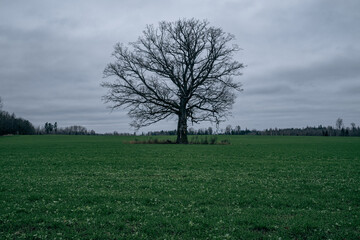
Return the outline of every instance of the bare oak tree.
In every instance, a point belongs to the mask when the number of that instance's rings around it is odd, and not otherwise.
[[[104,71],[104,77],[116,76],[115,82],[103,82],[102,86],[110,89],[104,97],[105,102],[111,102],[113,110],[121,107],[130,109],[128,113],[134,120],[131,125],[136,128],[147,126],[175,115],[178,119],[177,134],[177,143],[188,143],[187,136],[187,127],[188,121],[195,123],[206,121],[219,123],[230,112],[236,96],[234,92],[242,90],[240,83],[235,82],[233,78],[241,75],[240,70],[244,65],[233,59],[233,54],[240,49],[230,42],[234,40],[234,36],[225,32],[220,28],[211,27],[208,22],[194,19],[188,20],[179,20],[175,22],[160,22],[157,28],[149,24],[136,42],[129,43],[129,48],[119,43],[115,45],[114,56],[115,62],[108,64]]]

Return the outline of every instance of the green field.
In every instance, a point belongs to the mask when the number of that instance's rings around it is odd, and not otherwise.
[[[360,239],[360,138],[234,136],[228,137],[232,145],[201,145],[123,144],[124,140],[131,140],[135,137],[95,136],[12,136],[0,138],[0,239],[194,239],[312,239]]]

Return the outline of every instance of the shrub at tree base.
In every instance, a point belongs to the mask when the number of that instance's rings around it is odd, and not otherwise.
[[[191,138],[190,139],[189,144],[195,144],[214,145],[229,145],[230,143],[231,142],[227,139],[225,139],[218,141],[218,140],[216,136],[213,136],[209,138],[207,136],[203,137],[195,136]],[[136,144],[176,144],[176,141],[175,141],[168,139],[164,139],[150,138],[148,139],[142,140],[136,139],[132,141],[126,142],[123,143]]]

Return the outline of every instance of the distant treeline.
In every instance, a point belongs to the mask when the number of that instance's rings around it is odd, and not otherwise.
[[[189,128],[188,135],[214,135],[212,134],[221,135],[257,135],[280,136],[360,136],[360,127],[355,125],[353,122],[350,127],[345,127],[341,124],[338,124],[339,118],[337,121],[337,127],[327,126],[327,127],[320,125],[316,127],[294,128],[286,128],[282,129],[278,128],[273,128],[262,130],[250,130],[248,129],[242,130],[240,126],[233,127],[229,125],[224,129],[218,129],[214,131],[211,127],[207,128],[201,129],[196,130],[192,128]],[[162,131],[151,131],[147,133],[142,133],[142,135],[156,136],[157,135],[175,135],[177,134],[176,130],[172,130],[168,131],[160,130]]]
[[[0,136],[5,135],[32,135],[36,134],[40,135],[45,134],[82,135],[94,135],[96,134],[94,130],[88,131],[85,127],[81,126],[76,126],[78,125],[62,128],[58,128],[57,122],[53,123],[46,122],[44,126],[39,127],[35,128],[31,122],[22,118],[17,118],[14,113],[11,114],[7,112],[2,110],[3,104],[0,96]]]
[[[58,128],[58,125],[56,121],[54,124],[47,122],[46,122],[44,126],[36,128],[36,134],[40,135],[49,134],[71,135],[96,135],[96,132],[93,130],[88,131],[86,128],[86,127],[76,125],[63,128]]]
[[[23,135],[31,135],[36,133],[36,131],[33,125],[27,120],[21,118],[17,118],[14,113],[12,114],[9,113],[5,111],[0,111],[0,135],[18,134]]]
[[[282,136],[360,136],[360,129],[359,127],[351,128],[346,128],[336,129],[331,126],[326,127],[319,125],[321,126],[316,127],[296,128],[276,129],[278,128],[270,129],[272,128],[268,129],[262,131],[252,130],[245,134],[258,135]]]
[[[0,135],[36,135],[53,134],[70,135],[94,135],[97,133],[93,130],[88,131],[85,127],[76,125],[62,128],[58,128],[56,122],[55,124],[47,123],[42,127],[35,128],[29,121],[22,118],[17,118],[14,113],[10,114],[4,111],[0,111]]]
[[[337,118],[335,126],[337,127],[329,126],[326,127],[321,125],[316,127],[294,128],[287,128],[283,129],[279,128],[260,130],[251,130],[247,129],[243,130],[239,125],[233,128],[230,124],[224,129],[213,129],[212,127],[200,129],[188,128],[188,135],[258,135],[281,136],[360,136],[360,127],[355,125],[355,123],[351,123],[351,127],[344,127],[342,118]],[[88,131],[85,127],[76,125],[59,129],[56,121],[54,124],[47,122],[42,126],[35,128],[29,121],[22,118],[17,118],[14,113],[12,114],[9,113],[0,109],[0,135],[7,135],[11,134],[16,135],[31,135],[38,134],[36,135],[51,134],[74,135],[96,135],[96,131],[92,130]],[[160,131],[150,131],[146,133],[142,133],[141,135],[155,136],[160,135],[177,135],[177,130],[172,130],[168,131],[162,130]],[[112,133],[106,133],[103,135],[119,135],[128,136],[137,134],[125,133],[119,133],[115,131]]]

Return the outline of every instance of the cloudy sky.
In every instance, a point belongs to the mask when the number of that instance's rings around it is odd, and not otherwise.
[[[139,0],[106,0],[102,1],[88,0],[31,0],[0,0],[0,95],[4,104],[3,109],[29,120],[36,126],[42,125],[46,122],[58,122],[59,126],[82,125],[97,132],[132,132],[130,125],[131,121],[124,110],[111,112],[100,98],[107,92],[100,85],[104,68],[112,60],[111,55],[116,42],[128,43],[136,40],[147,24],[156,24],[161,20],[172,21],[187,18],[207,19],[211,24],[235,35],[237,43],[243,50],[234,57],[247,66],[239,80],[243,83],[244,91],[238,95],[232,113],[227,122],[220,124],[223,128],[228,124],[254,129],[315,126],[320,124],[333,126],[338,117],[343,118],[346,126],[353,122],[360,126],[360,0],[268,0],[264,1],[242,0],[155,0],[151,1]],[[173,119],[141,130],[175,129],[177,122]],[[210,126],[205,123],[192,127],[197,128]]]

